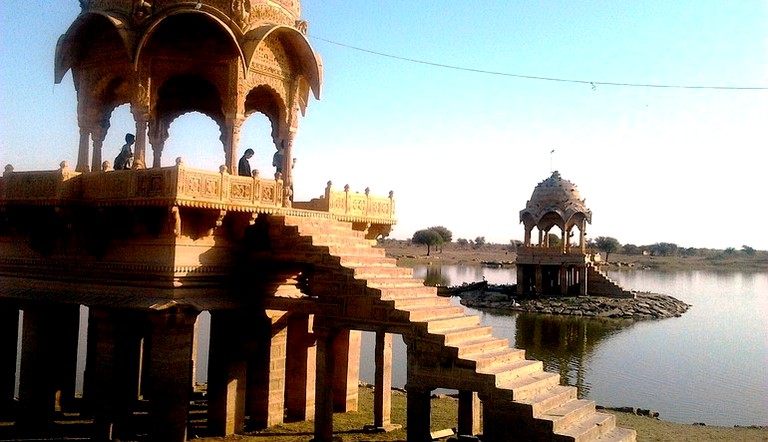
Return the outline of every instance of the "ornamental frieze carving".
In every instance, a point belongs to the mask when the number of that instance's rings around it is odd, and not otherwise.
[[[251,24],[260,23],[269,23],[289,26],[293,26],[295,19],[291,16],[280,10],[279,9],[264,5],[259,5],[251,8]]]

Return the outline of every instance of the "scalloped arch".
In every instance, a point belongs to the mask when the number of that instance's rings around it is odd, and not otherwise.
[[[245,57],[246,70],[250,68],[251,64],[260,44],[266,40],[266,38],[275,33],[286,36],[293,50],[298,54],[298,58],[301,68],[301,74],[302,80],[307,82],[316,99],[320,99],[323,72],[321,59],[315,52],[307,39],[303,34],[293,27],[282,25],[265,25],[252,30],[245,34],[243,38],[242,46]]]
[[[132,32],[126,29],[124,20],[119,17],[103,12],[88,12],[77,17],[64,34],[60,36],[57,42],[55,53],[54,70],[54,80],[55,84],[60,84],[67,71],[71,69],[75,61],[76,48],[80,47],[81,41],[78,36],[89,22],[104,18],[112,24],[117,32],[125,47],[128,59],[132,62],[132,50],[135,40]]]
[[[177,15],[188,14],[201,14],[209,18],[221,28],[230,38],[233,45],[236,49],[243,68],[243,74],[247,73],[247,64],[241,47],[238,41],[238,37],[226,23],[223,19],[212,13],[204,9],[198,10],[193,10],[177,8],[178,9],[167,10],[161,15],[153,20],[142,35],[136,48],[135,55],[133,59],[134,69],[138,69],[141,58],[142,51],[151,37],[162,22],[169,17]]]

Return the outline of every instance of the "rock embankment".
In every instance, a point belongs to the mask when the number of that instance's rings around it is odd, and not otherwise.
[[[635,298],[612,298],[592,296],[564,297],[542,297],[530,299],[520,299],[505,293],[479,290],[461,293],[461,304],[471,308],[492,309],[549,314],[641,320],[650,319],[659,319],[682,316],[691,306],[669,295],[650,293],[637,293]]]

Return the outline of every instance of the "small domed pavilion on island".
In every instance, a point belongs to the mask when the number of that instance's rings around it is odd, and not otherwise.
[[[618,286],[597,268],[600,261],[600,255],[587,249],[586,227],[591,221],[593,212],[587,207],[576,186],[555,171],[536,186],[524,209],[520,211],[520,222],[524,225],[525,231],[523,246],[518,248],[515,264],[517,271],[517,294],[522,295],[528,294],[556,296],[571,295],[590,295],[621,297],[633,297],[634,295]],[[560,230],[559,242],[554,243],[551,239],[551,231],[554,227]],[[535,228],[538,234],[536,243],[531,239]],[[578,231],[577,241],[572,240]]]
[[[490,327],[441,296],[373,244],[396,224],[392,191],[386,197],[327,186],[320,198],[294,202],[290,162],[298,123],[312,96],[319,99],[323,72],[320,57],[310,46],[299,0],[80,0],[82,10],[58,42],[55,61],[55,82],[71,71],[77,94],[78,146],[68,146],[62,155],[77,153],[74,170],[64,160],[56,170],[18,171],[8,164],[0,180],[0,418],[14,425],[0,425],[0,439],[69,437],[75,429],[66,419],[74,417],[95,441],[130,440],[185,442],[189,435],[226,436],[279,425],[287,420],[313,420],[313,441],[334,441],[333,413],[357,410],[360,359],[375,361],[374,407],[368,431],[389,431],[404,424],[408,442],[431,441],[430,400],[433,389],[458,390],[457,435],[463,440],[508,441],[635,441],[635,431],[615,427],[615,416],[597,411],[594,402],[578,398],[576,387],[560,386],[560,377],[493,334]],[[162,167],[163,149],[175,118],[196,111],[216,121],[220,134],[221,166],[214,170],[192,169],[179,158],[173,166]],[[271,121],[270,143],[285,149],[282,172],[269,177],[235,175],[239,134],[244,121],[257,112]],[[102,147],[114,108],[128,103],[136,125],[135,161],[129,170],[114,170],[103,159]],[[407,422],[391,423],[392,335],[401,335],[407,347]],[[190,415],[198,363],[199,318],[204,311],[210,314],[204,421]],[[372,355],[361,355],[361,332],[376,335]],[[533,211],[533,224],[547,229],[559,221]],[[82,394],[76,395],[78,355],[85,359]]]

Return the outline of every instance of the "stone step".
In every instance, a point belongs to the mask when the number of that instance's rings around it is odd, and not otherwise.
[[[574,387],[558,385],[552,388],[535,395],[517,401],[517,402],[530,405],[532,409],[533,416],[537,416],[542,414],[547,410],[557,407],[564,404],[569,401],[577,399],[578,389]]]
[[[367,266],[363,266],[355,267],[354,270],[355,277],[361,279],[367,279],[383,277],[392,277],[413,278],[413,269],[408,267],[403,267],[383,265],[371,265]]]
[[[615,427],[615,415],[597,412],[593,412],[560,431],[554,434],[554,440],[561,442],[591,442],[597,440],[601,437],[610,433]]]
[[[462,306],[462,314],[450,318],[429,320],[427,328],[429,333],[437,333],[445,335],[445,334],[455,330],[460,330],[468,327],[479,326],[480,321],[478,316],[470,315],[464,315]]]
[[[409,308],[429,306],[450,306],[452,301],[448,298],[438,297],[433,297],[428,297],[400,298],[392,300],[396,309],[403,310],[408,310]]]
[[[419,287],[424,286],[423,281],[415,278],[393,277],[385,277],[363,278],[355,277],[358,279],[367,281],[369,287],[379,288],[384,287]]]
[[[438,298],[437,291],[434,287],[420,286],[416,287],[386,287],[376,289],[381,292],[380,299],[385,300],[407,299],[419,297],[428,298]]]
[[[477,369],[478,373],[491,374],[495,376],[495,382],[496,386],[506,385],[516,380],[526,376],[536,374],[543,371],[543,362],[536,360],[521,359],[523,360],[515,360],[486,367],[481,370]]]
[[[467,357],[461,357],[461,359],[469,360],[474,362],[476,371],[485,373],[485,370],[492,370],[492,367],[502,365],[510,364],[519,361],[525,361],[525,350],[506,347],[508,348],[499,349],[471,355]]]
[[[459,321],[460,318],[465,318],[464,313],[464,308],[461,306],[419,306],[417,307],[411,307],[399,310],[407,311],[409,314],[409,320],[413,322],[429,322],[430,324],[434,321],[454,320]]]
[[[543,414],[539,416],[535,416],[536,419],[547,421],[551,424],[550,430],[558,434],[563,431],[569,426],[582,419],[586,416],[595,412],[595,401],[580,399],[575,399],[547,411]]]
[[[457,347],[457,357],[464,359],[469,359],[473,355],[479,353],[494,352],[503,349],[509,348],[509,341],[505,338],[497,338],[492,336],[466,342],[462,342],[460,347]],[[448,298],[442,298],[450,300]]]
[[[456,328],[448,330],[444,330],[439,332],[444,338],[444,345],[449,346],[460,346],[462,342],[473,341],[479,339],[492,337],[492,328],[489,326],[481,326],[476,325],[460,328]]]
[[[498,389],[506,391],[499,392],[499,396],[508,395],[508,400],[518,401],[541,393],[558,385],[560,378],[559,374],[542,371],[522,376],[506,382],[502,384],[497,384]]]
[[[636,442],[637,437],[637,433],[635,430],[616,427],[609,432],[599,437],[596,442]]]
[[[385,251],[382,249],[373,248],[366,245],[326,245],[324,244],[320,246],[327,247],[331,255],[344,256],[368,257],[385,258]]]
[[[338,256],[342,266],[350,268],[378,266],[387,267],[396,265],[396,260],[393,258],[389,258],[381,256],[371,255],[359,255],[349,254],[347,255]]]

